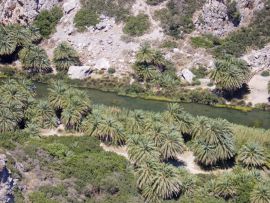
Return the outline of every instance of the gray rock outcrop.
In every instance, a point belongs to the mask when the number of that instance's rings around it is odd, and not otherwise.
[[[243,59],[249,64],[253,71],[257,72],[262,70],[265,69],[270,69],[270,43],[269,45],[265,47],[262,49],[258,50],[254,50],[249,53],[246,55],[241,58]]]
[[[234,27],[233,23],[229,21],[229,18],[227,14],[227,7],[222,1],[214,0],[209,0],[203,7],[197,19],[196,18],[195,25],[197,30],[203,33],[211,33],[218,36],[223,36],[228,33],[232,31]]]
[[[262,0],[236,0],[236,7],[239,12],[241,16],[240,20],[240,24],[236,26],[231,22],[229,18],[228,13],[227,2],[230,0],[208,0],[204,6],[203,6],[202,10],[198,12],[194,18],[194,23],[197,31],[201,33],[210,33],[217,36],[224,36],[231,32],[235,30],[239,27],[248,26],[254,16],[254,14],[264,8],[264,4]]]
[[[54,5],[58,4],[61,0],[38,0],[40,1],[34,0],[4,0],[0,1],[0,23],[6,24],[13,23],[17,23],[25,25],[28,24],[33,21],[40,11],[46,9],[51,9]]]

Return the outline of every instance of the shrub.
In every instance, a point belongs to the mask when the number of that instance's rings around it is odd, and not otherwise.
[[[94,26],[99,23],[99,18],[96,12],[95,11],[84,8],[80,10],[79,10],[76,15],[74,19],[75,27],[81,32],[85,31],[87,27],[92,26]]]
[[[35,20],[33,24],[36,27],[39,29],[40,33],[43,37],[48,38],[55,30],[55,28],[58,22],[59,22],[63,15],[63,11],[59,7],[55,6],[50,11],[48,10],[44,10],[40,12],[40,13]]]
[[[59,143],[54,143],[47,145],[47,147],[46,148],[49,153],[53,156],[60,158],[65,157],[69,150],[69,148],[63,144]]]
[[[163,42],[162,43],[160,46],[160,48],[177,48],[177,42],[175,41],[170,40],[166,40]]]
[[[235,26],[238,26],[241,20],[241,15],[237,8],[237,4],[235,0],[227,2],[227,10],[228,8],[227,12],[229,19]]]
[[[146,3],[150,5],[157,5],[165,1],[166,0],[147,0]]]
[[[111,1],[105,0],[81,0],[82,6],[82,8],[84,8],[88,10],[89,12],[94,11],[99,15],[103,14],[104,15],[110,17],[115,17],[116,21],[122,21],[126,20],[130,13],[130,7],[131,9],[133,2],[134,4],[134,0],[109,0]]]
[[[266,77],[270,76],[270,72],[268,71],[263,71],[261,74],[261,76]]]
[[[113,68],[109,68],[108,71],[109,74],[113,74],[117,71]]]
[[[196,77],[196,79],[199,79],[204,78],[208,75],[208,71],[207,68],[203,67],[204,66],[200,66],[197,68],[192,68],[191,71]]]
[[[128,18],[125,25],[123,29],[124,33],[125,33],[132,36],[141,36],[146,33],[147,29],[148,31],[150,27],[150,23],[149,18],[147,15],[140,14],[136,16],[132,16]]]

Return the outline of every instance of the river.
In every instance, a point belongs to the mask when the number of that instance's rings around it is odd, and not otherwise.
[[[220,108],[207,105],[191,103],[181,103],[185,110],[195,116],[204,116],[212,118],[222,118],[227,120],[232,123],[239,124],[252,127],[259,127],[267,129],[270,129],[270,112],[259,110],[254,110],[250,112],[244,112],[237,110],[226,108]],[[168,102],[140,99],[142,98],[135,98],[124,96],[117,95],[116,93],[106,92],[101,91],[93,89],[83,88],[79,88],[86,92],[93,102],[95,104],[102,104],[110,106],[115,106],[123,108],[132,109],[142,109],[144,110],[158,112],[166,110]],[[37,91],[37,96],[40,98],[47,98],[48,92],[48,84],[36,83]]]

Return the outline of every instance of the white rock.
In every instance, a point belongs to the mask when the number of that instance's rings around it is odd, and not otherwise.
[[[91,67],[89,66],[71,66],[68,71],[68,76],[72,79],[84,79],[89,77],[92,71]]]
[[[95,66],[94,65],[95,69],[102,70],[108,70],[110,67],[111,66],[109,61],[107,61],[109,60],[105,58],[101,58],[97,60],[96,59]]]
[[[189,69],[184,69],[176,74],[178,75],[176,76],[181,77],[189,83],[192,83],[193,79],[195,76]]]

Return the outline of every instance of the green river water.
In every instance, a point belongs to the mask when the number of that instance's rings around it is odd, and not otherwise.
[[[206,105],[191,103],[181,103],[185,110],[195,116],[197,115],[202,116],[213,118],[222,118],[226,119],[230,122],[234,123],[248,126],[253,127],[260,127],[270,129],[270,112],[258,110],[254,110],[250,112],[244,112],[237,110],[226,108],[220,108]],[[134,109],[140,109],[157,112],[166,110],[168,102],[157,101],[153,100],[147,100],[139,98],[133,98],[125,96],[120,96],[115,93],[101,91],[92,89],[84,88],[79,88],[84,90],[89,96],[94,104],[102,104],[110,106],[116,106],[133,110]],[[46,98],[48,94],[48,85],[40,83],[36,83],[37,91],[37,96],[40,98]]]

